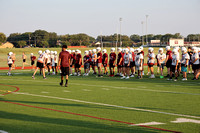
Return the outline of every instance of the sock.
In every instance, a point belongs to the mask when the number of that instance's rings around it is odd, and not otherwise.
[[[66,79],[66,84],[68,84],[68,79]]]
[[[63,84],[63,80],[61,80],[61,84]]]

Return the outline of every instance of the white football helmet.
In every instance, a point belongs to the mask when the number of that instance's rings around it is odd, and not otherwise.
[[[92,52],[95,53],[96,53],[96,49],[93,49]]]
[[[92,52],[92,50],[89,50],[89,52]]]
[[[14,52],[9,52],[8,56],[9,55],[10,57],[13,53]]]
[[[196,47],[194,47],[192,48],[194,53],[197,53],[198,52],[198,48]]]
[[[128,53],[129,51],[128,47],[127,49],[126,47],[125,52]]]
[[[69,50],[68,51],[71,55],[71,50]]]
[[[142,50],[140,51],[143,51],[143,46],[138,47]]]
[[[108,51],[105,49],[103,49],[103,53],[106,53]]]
[[[79,50],[76,52],[79,54],[81,54],[81,51]]]
[[[70,51],[73,53],[75,53],[75,50]]]
[[[42,51],[40,50],[39,49],[38,54],[42,54]]]
[[[163,53],[164,49],[163,51],[163,48],[159,48],[159,53]]]
[[[138,52],[136,53],[140,53],[141,51],[141,49],[139,47],[136,51]]]
[[[54,53],[54,51],[49,52],[53,55]]]
[[[121,52],[122,50],[122,48],[118,48],[118,52]]]
[[[188,52],[186,51],[188,50],[184,47],[181,48],[182,53]]]
[[[170,46],[166,46],[166,51],[170,50]]]
[[[172,51],[174,55],[175,54],[176,55],[178,51],[177,50],[175,47]]]
[[[32,56],[33,56],[33,53],[29,54]]]
[[[153,52],[154,49],[151,47],[147,50],[150,52]]]
[[[57,55],[57,51],[54,51],[54,54]]]
[[[115,50],[115,48],[111,48],[111,52],[114,52]]]
[[[86,50],[85,53],[85,55],[88,55],[89,51]]]
[[[101,49],[102,48],[98,47],[96,48],[97,52],[101,51]]]
[[[45,53],[49,54],[51,52],[48,50],[49,49],[45,50]]]

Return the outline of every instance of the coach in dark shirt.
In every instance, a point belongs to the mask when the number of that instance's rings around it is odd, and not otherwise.
[[[70,55],[68,51],[66,51],[67,47],[68,46],[64,45],[62,47],[62,52],[60,52],[59,56],[59,60],[58,65],[60,65],[61,73],[61,80],[60,85],[63,86],[64,75],[65,77],[66,75],[66,80],[65,87],[69,86],[68,85],[68,77],[69,73],[70,59]]]

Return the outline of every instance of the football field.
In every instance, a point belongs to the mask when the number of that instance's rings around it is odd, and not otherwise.
[[[46,132],[50,133],[61,132],[75,132],[88,133],[93,132],[106,133],[124,133],[128,132],[135,133],[158,133],[173,132],[196,133],[200,133],[200,81],[191,81],[192,75],[189,75],[188,80],[184,82],[180,80],[176,82],[164,79],[160,79],[158,75],[156,79],[150,79],[145,75],[144,79],[131,78],[128,80],[122,80],[118,77],[111,77],[105,76],[101,78],[91,75],[89,77],[77,76],[70,76],[69,81],[69,87],[59,87],[60,75],[54,75],[48,76],[46,80],[43,80],[42,76],[36,75],[35,81],[31,77],[33,72],[30,70],[12,70],[13,76],[7,76],[5,70],[0,70],[0,132],[19,133],[42,133]]]

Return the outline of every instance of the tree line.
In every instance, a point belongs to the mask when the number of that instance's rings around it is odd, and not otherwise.
[[[70,46],[94,46],[98,42],[103,43],[104,46],[115,46],[116,44],[119,46],[127,46],[147,44],[151,40],[160,40],[162,45],[163,44],[167,44],[170,38],[178,38],[176,39],[183,38],[186,42],[195,41],[200,41],[200,34],[190,34],[186,37],[184,38],[180,33],[170,34],[163,34],[165,35],[157,34],[158,35],[150,34],[142,36],[135,34],[131,35],[131,36],[115,34],[111,35],[98,35],[96,39],[93,37],[83,33],[76,34],[70,35],[71,34],[61,35],[57,35],[57,33],[53,32],[48,32],[44,30],[37,30],[33,32],[17,33],[11,33],[7,38],[4,33],[0,33],[0,43],[4,43],[4,42],[8,41],[14,44],[15,47],[23,47],[27,46],[36,47],[58,47],[64,44]]]

